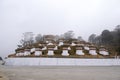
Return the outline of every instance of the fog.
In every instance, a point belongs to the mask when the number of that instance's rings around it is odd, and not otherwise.
[[[32,32],[35,34],[41,33],[42,34],[52,34],[59,35],[64,33],[68,31],[69,30],[73,30],[75,34],[75,36],[83,36],[81,37],[85,40],[87,40],[89,36],[93,33],[94,33],[99,35],[104,29],[112,30],[114,29],[116,25],[120,24],[120,0],[0,0],[0,45],[1,43],[0,52],[0,56],[4,57],[8,55],[9,54],[14,53],[15,48],[17,48],[17,45],[22,37],[22,33],[27,32]]]

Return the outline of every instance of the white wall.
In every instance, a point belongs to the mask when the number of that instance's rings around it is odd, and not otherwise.
[[[120,59],[85,59],[71,58],[10,58],[6,59],[6,61],[5,65],[21,65],[36,66],[109,66],[116,65],[120,65]]]

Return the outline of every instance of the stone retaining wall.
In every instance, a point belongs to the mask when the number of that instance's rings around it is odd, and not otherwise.
[[[71,58],[8,58],[4,61],[6,61],[5,65],[9,65],[22,66],[115,66],[120,65],[120,59],[85,59]]]

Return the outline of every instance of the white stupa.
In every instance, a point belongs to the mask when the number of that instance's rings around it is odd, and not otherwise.
[[[34,53],[35,51],[35,56],[39,56],[42,55],[42,51],[43,45],[41,44],[37,44],[39,45],[35,46],[35,50]]]
[[[85,51],[86,50],[90,50],[90,43],[86,43],[84,46]]]
[[[63,56],[69,56],[68,49],[69,48],[63,48],[62,55]]]
[[[51,55],[49,56],[54,55],[54,51],[55,45],[52,43],[48,43],[47,48],[48,48],[48,52],[47,55]]]
[[[30,49],[25,49],[24,54],[24,56],[30,55]]]
[[[96,50],[97,49],[93,46],[90,46],[89,53],[89,54],[93,55],[97,55]]]
[[[109,55],[109,52],[105,51],[99,51],[99,54],[105,55]]]
[[[35,55],[38,56],[42,55],[42,49],[38,48],[35,48]]]
[[[48,48],[46,46],[42,48],[42,50],[46,50]]]
[[[55,46],[54,50],[58,50],[58,46]]]
[[[16,50],[16,56],[24,56],[24,49],[20,48]]]
[[[70,45],[66,44],[65,44],[61,47],[63,47],[62,50],[63,48],[62,52],[62,56],[69,56],[68,49],[70,49],[70,47],[67,47]]]
[[[68,50],[71,50],[70,46],[69,48],[68,46]]]
[[[76,49],[76,54],[79,55],[84,55],[82,48],[82,47],[77,46]]]
[[[104,55],[109,55],[109,53],[102,45],[99,50],[99,54]]]
[[[21,54],[21,53],[17,51],[16,56],[20,56]]]
[[[90,50],[88,46],[84,46],[85,51],[86,50]]]
[[[22,51],[20,51],[19,54],[19,56],[24,56],[24,52]]]
[[[54,51],[52,47],[51,49],[49,48],[47,56],[48,55],[54,55]]]
[[[97,55],[96,50],[89,50],[89,54],[93,55]]]
[[[71,45],[72,46],[76,46],[76,44],[72,42]]]
[[[59,46],[65,45],[64,44],[61,40],[58,45]]]
[[[46,44],[49,45],[53,45],[53,43],[49,42],[51,43]]]
[[[31,48],[30,52],[35,52],[35,48]]]

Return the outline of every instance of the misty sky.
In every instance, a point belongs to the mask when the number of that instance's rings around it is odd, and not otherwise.
[[[93,33],[98,34],[98,35],[105,29],[112,30],[114,29],[116,25],[120,24],[120,0],[0,0],[0,45],[1,43],[0,52],[0,56],[4,57],[11,53],[14,53],[15,48],[17,48],[17,45],[22,37],[22,33],[27,32],[32,32],[36,34],[38,33],[45,34],[54,34],[59,35],[64,33],[68,31],[69,30],[73,30],[77,37],[78,36],[83,36],[81,37],[85,40],[87,40],[89,36]]]

